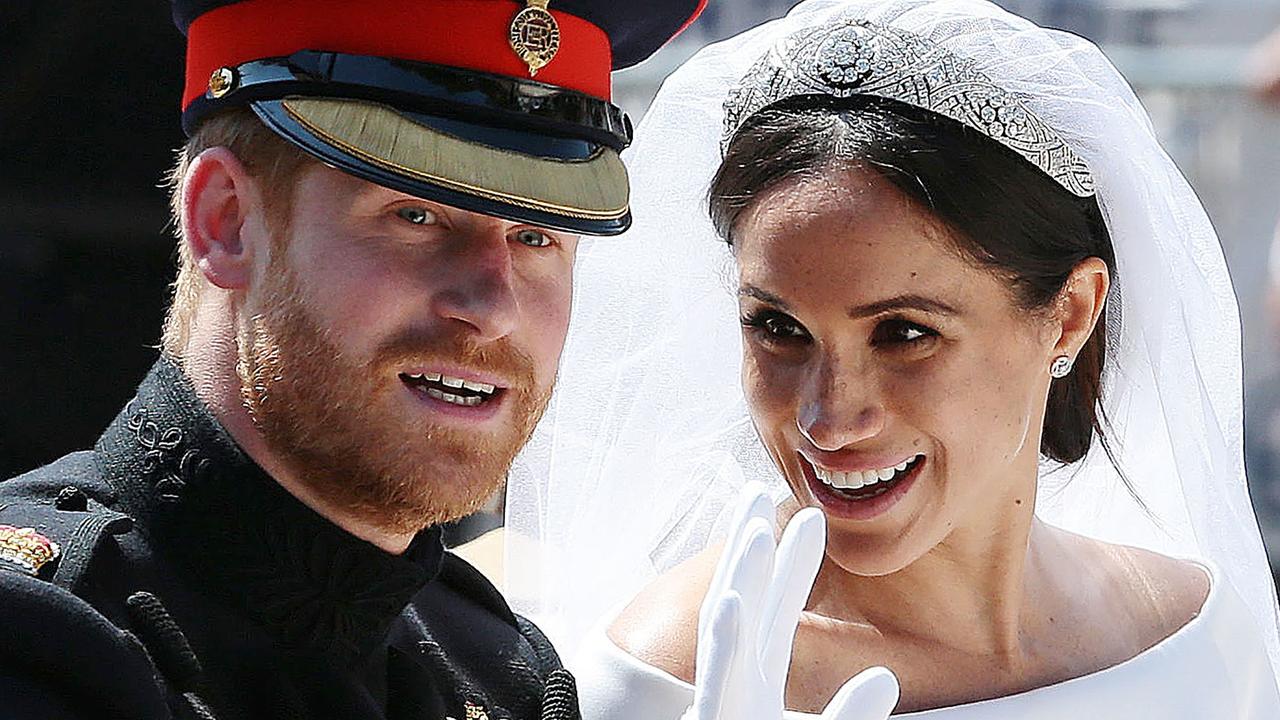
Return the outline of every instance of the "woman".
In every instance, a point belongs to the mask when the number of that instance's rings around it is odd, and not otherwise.
[[[585,717],[655,717],[692,701],[698,612],[716,566],[719,511],[743,479],[776,478],[783,516],[802,506],[820,508],[828,523],[826,553],[795,638],[785,707],[818,713],[846,679],[873,665],[889,666],[902,682],[898,713],[929,718],[1077,717],[1278,718],[1276,602],[1242,477],[1238,319],[1220,250],[1199,202],[1155,141],[1144,110],[1098,49],[1076,37],[1044,30],[979,0],[809,1],[781,20],[704,51],[667,81],[640,129],[631,156],[638,228],[619,244],[596,244],[581,255],[579,311],[566,351],[559,394],[522,469],[532,476],[508,486],[509,580],[514,601],[577,658]],[[706,237],[727,240],[732,266],[718,266]],[[600,579],[584,594],[581,577]]]

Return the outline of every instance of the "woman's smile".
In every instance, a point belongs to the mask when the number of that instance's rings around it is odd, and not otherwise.
[[[888,512],[914,487],[925,468],[927,457],[923,454],[916,454],[894,466],[875,469],[842,471],[825,468],[812,462],[801,453],[797,453],[806,482],[814,497],[829,516],[858,521],[873,520]]]

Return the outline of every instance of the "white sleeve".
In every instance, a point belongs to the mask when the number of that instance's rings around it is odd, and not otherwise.
[[[693,702],[694,692],[693,687],[664,671],[648,664],[623,651],[606,635],[605,626],[601,624],[584,638],[582,646],[569,667],[577,681],[582,720],[678,720]]]

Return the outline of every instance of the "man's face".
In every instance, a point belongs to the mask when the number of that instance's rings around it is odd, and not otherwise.
[[[240,368],[245,402],[270,447],[310,490],[387,531],[408,532],[471,513],[500,488],[515,455],[528,439],[549,398],[568,324],[576,237],[480,215],[417,199],[319,165],[305,171],[296,189],[285,237],[262,238],[251,282],[239,313]]]

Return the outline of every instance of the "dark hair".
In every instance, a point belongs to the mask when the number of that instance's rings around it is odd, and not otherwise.
[[[950,238],[964,258],[1009,280],[1016,303],[1031,312],[1047,308],[1059,296],[1073,269],[1084,259],[1098,257],[1115,277],[1115,254],[1096,199],[1075,196],[1022,156],[970,127],[915,106],[876,97],[841,99],[802,95],[766,108],[752,116],[734,135],[709,190],[710,213],[718,233],[732,246],[736,222],[761,196],[788,179],[819,175],[834,169],[854,167],[876,172],[930,212],[951,230]],[[1105,346],[1106,310],[1076,360],[1072,374],[1052,381],[1041,442],[1041,455],[1067,464],[1085,457],[1096,432],[1107,454],[1115,460],[1104,431],[1106,420],[1100,402]]]

